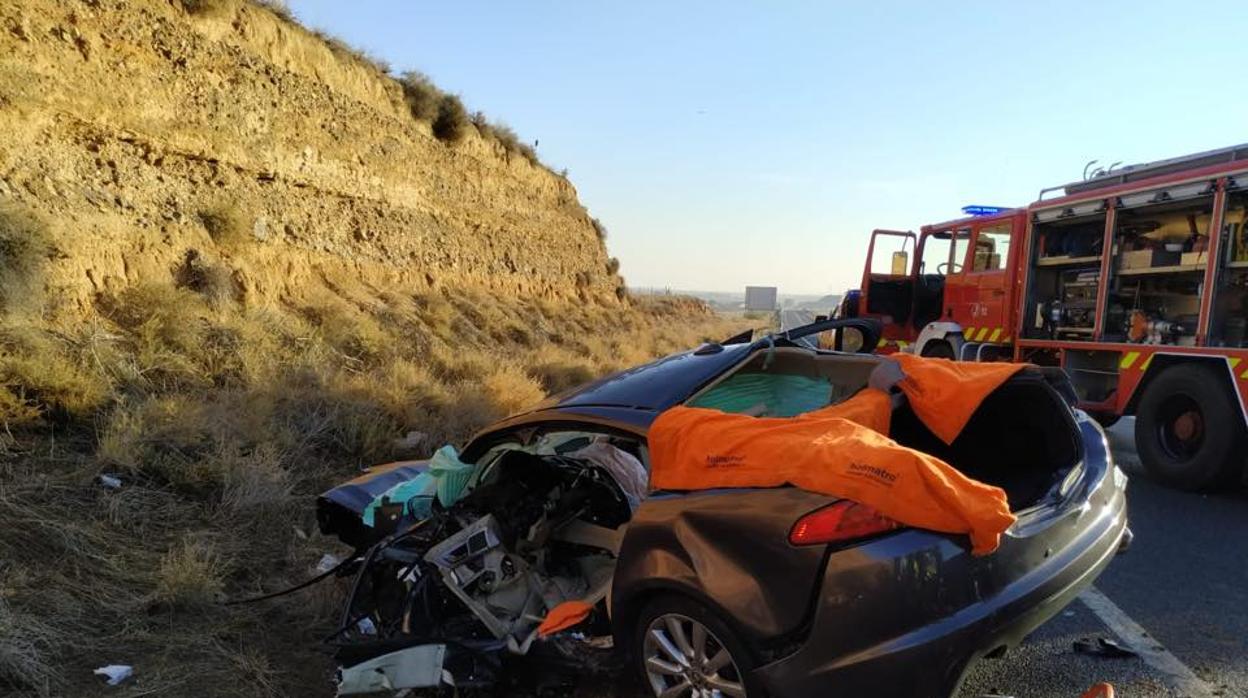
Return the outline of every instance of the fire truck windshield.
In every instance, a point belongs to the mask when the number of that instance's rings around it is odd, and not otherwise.
[[[939,231],[925,234],[921,243],[921,252],[919,270],[919,275],[947,275],[961,272],[970,236],[970,229],[961,229],[956,231],[950,230]]]

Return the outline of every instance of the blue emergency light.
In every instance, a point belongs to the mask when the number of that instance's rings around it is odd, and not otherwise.
[[[998,214],[1010,209],[1005,207],[976,205],[962,206],[962,212],[967,215],[972,216],[985,216]]]

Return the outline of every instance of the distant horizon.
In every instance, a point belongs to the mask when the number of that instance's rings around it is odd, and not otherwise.
[[[1212,37],[1248,34],[1248,15],[1239,3],[1217,0],[1199,5],[1200,22],[1176,22],[1172,7],[1127,2],[1022,4],[978,2],[956,3],[727,5],[709,2],[588,5],[557,0],[540,4],[412,4],[391,0],[346,5],[334,0],[292,0],[293,14],[391,63],[396,73],[416,68],[496,121],[508,123],[556,171],[566,168],[583,204],[606,225],[608,253],[621,260],[621,272],[631,287],[738,289],[762,277],[802,294],[836,294],[858,285],[872,228],[910,229],[958,217],[964,204],[1026,206],[1041,188],[1077,181],[1088,161],[1141,163],[1248,141],[1233,120],[1210,119],[1199,104],[1216,104],[1219,115],[1248,112],[1248,93],[1226,88],[1225,76],[1239,57],[1234,43]]]

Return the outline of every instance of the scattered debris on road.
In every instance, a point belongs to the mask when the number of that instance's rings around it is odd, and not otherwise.
[[[1131,658],[1139,656],[1136,652],[1108,638],[1101,637],[1094,639],[1087,638],[1078,640],[1073,643],[1074,651],[1078,653],[1109,658]]]

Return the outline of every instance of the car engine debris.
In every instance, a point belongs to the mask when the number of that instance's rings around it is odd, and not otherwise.
[[[397,529],[366,552],[359,565],[339,630],[331,638],[342,666],[338,694],[445,684],[462,686],[493,682],[504,656],[541,652],[557,662],[586,666],[612,653],[606,602],[622,538],[633,504],[611,471],[584,457],[533,454],[522,450],[506,450],[487,460],[468,493],[448,508],[432,501],[428,518]],[[550,610],[567,601],[582,601],[595,609],[574,631],[540,639],[538,629]]]

